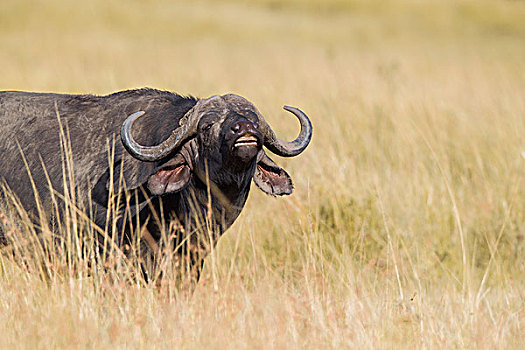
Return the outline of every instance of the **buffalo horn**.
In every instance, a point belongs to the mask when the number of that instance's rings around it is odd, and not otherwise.
[[[127,150],[133,157],[143,161],[153,162],[161,159],[170,154],[173,150],[177,148],[186,140],[196,133],[199,118],[192,113],[191,109],[181,121],[179,127],[175,129],[167,139],[159,144],[154,146],[142,146],[135,141],[131,135],[131,129],[134,123],[137,119],[146,113],[143,111],[136,112],[128,116],[126,120],[123,123],[121,129],[121,139],[123,144]]]
[[[294,141],[285,141],[278,139],[274,132],[264,119],[260,119],[260,128],[263,133],[265,138],[264,145],[272,152],[280,156],[287,157],[292,157],[301,153],[308,145],[312,136],[312,125],[307,115],[298,108],[287,106],[282,107],[296,116],[300,122],[301,128],[299,135]]]

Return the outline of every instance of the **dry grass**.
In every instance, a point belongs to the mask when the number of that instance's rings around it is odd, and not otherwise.
[[[0,348],[410,348],[520,348],[525,342],[525,240],[525,3],[514,1],[293,1],[275,0],[179,3],[168,1],[37,1],[3,0],[0,6],[0,89],[106,93],[127,88],[149,86],[202,96],[233,91],[253,100],[281,136],[292,138],[298,126],[280,109],[283,104],[298,105],[311,116],[316,130],[310,149],[296,159],[279,159],[295,180],[296,193],[289,198],[269,199],[254,189],[243,214],[207,260],[205,276],[192,297],[169,289],[133,285],[105,272],[76,274],[67,270],[68,259],[57,260],[56,266],[47,266],[48,279],[5,254],[0,258]]]

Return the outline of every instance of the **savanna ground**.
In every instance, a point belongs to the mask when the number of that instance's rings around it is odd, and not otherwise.
[[[218,93],[237,92],[254,102],[281,137],[291,139],[297,134],[297,122],[280,108],[284,103],[300,107],[310,115],[315,127],[312,145],[298,158],[276,160],[293,176],[296,192],[289,198],[268,198],[254,187],[244,212],[207,259],[204,276],[192,296],[153,285],[139,285],[106,276],[107,271],[86,273],[67,272],[71,259],[59,259],[37,271],[19,257],[1,254],[0,295],[0,348],[408,348],[520,348],[525,342],[525,5],[522,1],[403,1],[319,0],[195,1],[40,1],[2,0],[0,7],[0,89],[104,94],[123,89],[147,86],[205,97]]]

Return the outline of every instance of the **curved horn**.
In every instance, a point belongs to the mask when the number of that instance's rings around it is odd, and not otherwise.
[[[181,145],[183,141],[184,141],[195,134],[197,130],[198,118],[193,115],[193,110],[192,108],[180,122],[180,126],[174,130],[166,140],[155,146],[142,146],[135,141],[131,135],[131,129],[134,122],[146,113],[143,111],[136,112],[128,116],[126,120],[123,123],[121,129],[121,139],[123,144],[127,150],[133,157],[143,161],[153,162],[161,159],[165,157],[175,149]]]
[[[264,119],[260,120],[261,124],[260,128],[263,133],[265,138],[264,145],[272,152],[280,156],[287,157],[295,156],[303,152],[311,140],[313,128],[308,116],[298,108],[287,106],[282,107],[296,116],[300,122],[301,128],[299,135],[294,141],[285,141],[278,139],[274,132]]]

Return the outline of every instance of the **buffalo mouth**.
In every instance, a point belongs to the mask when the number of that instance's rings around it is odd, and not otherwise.
[[[231,154],[239,161],[243,163],[247,163],[254,159],[258,152],[262,146],[262,139],[255,134],[248,133],[250,134],[245,134],[237,138],[233,143],[230,149]]]
[[[236,139],[233,145],[233,148],[248,147],[258,147],[260,142],[259,138],[258,138],[254,135],[249,134],[251,135],[245,135],[240,137]]]

